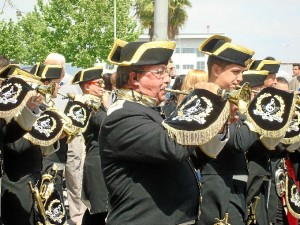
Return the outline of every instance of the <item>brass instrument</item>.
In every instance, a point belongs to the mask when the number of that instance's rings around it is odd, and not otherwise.
[[[178,94],[181,94],[186,95],[190,94],[190,92],[186,90],[175,90],[167,88],[164,90],[167,92]]]
[[[66,143],[68,144],[77,136],[80,131],[80,128],[73,125],[64,124],[63,129],[63,130],[66,134],[68,138],[67,139]]]
[[[221,220],[216,218],[215,219],[219,221],[213,225],[230,225],[228,222],[229,217],[229,213],[225,213],[225,215],[224,219]]]
[[[275,186],[276,192],[279,197],[282,197],[284,195],[285,191],[285,185],[286,171],[284,169],[280,168],[275,171],[275,176],[274,178],[275,182]]]
[[[97,112],[99,109],[101,105],[101,102],[90,101],[86,101],[85,103],[88,107],[88,108],[92,109],[93,112]]]
[[[84,102],[85,105],[94,112],[97,112],[101,105],[101,102],[99,102],[87,100],[87,101]],[[57,93],[62,96],[64,97],[62,98],[68,99],[75,100],[76,95],[71,93],[67,93],[65,96],[65,94]]]
[[[57,110],[56,111],[59,115],[60,116],[63,123],[63,130],[67,136],[67,140],[66,143],[68,144],[77,136],[80,131],[80,128],[73,125],[72,124],[72,120],[62,112],[61,112]]]
[[[238,89],[234,90],[225,90],[219,89],[218,93],[217,93],[223,100],[227,100],[232,103],[239,107],[240,112],[244,113],[248,107],[249,104],[251,99],[251,88],[250,84],[246,82],[240,87],[239,85]],[[192,91],[184,90],[178,91],[180,90],[165,89],[165,91],[173,93],[187,95]]]
[[[46,225],[50,225],[51,223],[48,221],[44,205],[38,189],[36,186],[33,186],[31,181],[28,182],[29,185],[34,198],[37,205],[38,212],[39,212],[42,218],[41,217],[42,221],[43,219],[42,224]]]
[[[47,102],[48,104],[51,100],[51,98],[54,92],[55,92],[55,88],[56,86],[55,82],[52,82],[48,85],[42,85],[42,84],[37,86],[36,89],[37,92],[44,96],[46,104]]]
[[[248,206],[248,218],[247,225],[251,225],[256,224],[256,210],[258,202],[261,199],[257,196],[255,196],[255,199],[253,203],[250,203],[252,204]]]

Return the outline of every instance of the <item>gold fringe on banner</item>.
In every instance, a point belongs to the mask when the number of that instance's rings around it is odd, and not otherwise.
[[[62,127],[55,137],[54,137],[50,140],[41,140],[34,137],[29,133],[26,133],[24,136],[25,139],[29,140],[32,144],[36,145],[45,146],[49,146],[55,143],[60,137],[63,131],[63,127]]]
[[[290,204],[289,194],[291,190],[289,190],[289,181],[290,183],[289,179],[290,179],[288,175],[286,175],[285,186],[286,191],[285,195],[287,208],[288,210],[294,218],[300,219],[300,214],[294,211]],[[299,201],[298,196],[292,196],[294,201],[297,201],[299,202],[295,203],[297,202],[293,202],[300,208],[300,201]],[[294,189],[298,189],[298,188],[295,183],[294,183],[292,187],[290,188]],[[299,204],[299,205],[298,205],[296,204]]]
[[[230,114],[230,104],[231,103],[227,102],[224,107],[223,111],[222,111],[217,119],[208,127],[204,129],[200,130],[191,131],[181,130],[176,129],[167,124],[163,121],[162,123],[163,127],[165,127],[168,132],[169,136],[173,139],[178,143],[184,145],[197,145],[195,146],[201,145],[206,143],[216,135],[218,134],[221,129],[227,121]]]
[[[247,119],[250,124],[254,126],[256,132],[262,136],[274,138],[278,138],[285,135],[288,128],[292,119],[294,116],[295,107],[296,99],[296,94],[293,99],[291,108],[289,114],[288,119],[286,123],[281,129],[277,130],[266,130],[260,127],[251,117],[247,111],[246,115]]]

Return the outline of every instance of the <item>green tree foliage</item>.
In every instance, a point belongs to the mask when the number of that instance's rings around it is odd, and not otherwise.
[[[97,61],[105,61],[114,41],[114,0],[50,0],[48,1],[38,0],[33,12],[27,14],[20,18],[15,26],[20,30],[20,42],[22,47],[21,61],[28,63],[42,62],[50,52],[57,52],[63,54],[69,62],[76,66],[85,68],[90,67]],[[141,32],[137,27],[136,20],[129,14],[132,7],[132,1],[120,0],[116,0],[117,4],[117,38],[129,41],[137,40]]]
[[[184,26],[187,21],[188,17],[185,8],[192,6],[189,0],[168,0],[169,5],[168,12],[168,36],[169,40],[174,40],[175,36],[179,34],[179,30]],[[148,29],[151,41],[153,39],[154,31],[154,0],[136,0],[134,6],[136,16],[139,18],[142,28]]]
[[[0,55],[5,55],[14,60],[19,61],[23,56],[22,52],[23,53],[22,49],[23,49],[20,33],[20,29],[11,19],[7,22],[2,20],[1,22],[0,20],[0,33],[1,31],[0,40]]]

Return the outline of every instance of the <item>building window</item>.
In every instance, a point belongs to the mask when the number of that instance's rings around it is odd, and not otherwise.
[[[205,54],[201,52],[197,51],[197,57],[205,57]]]
[[[176,70],[180,69],[180,65],[175,65]]]
[[[114,65],[112,64],[106,64],[105,67],[105,69],[110,70],[114,69]]]
[[[205,70],[205,61],[197,61],[197,69],[201,70]]]
[[[183,65],[183,69],[186,70],[190,69],[194,69],[194,65],[190,65],[186,64],[187,65]]]
[[[193,48],[182,48],[182,53],[196,53],[195,49],[196,50],[197,49]]]

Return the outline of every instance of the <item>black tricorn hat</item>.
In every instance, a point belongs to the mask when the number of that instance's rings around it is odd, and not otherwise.
[[[10,64],[4,67],[0,70],[0,78],[6,78],[13,73],[13,72],[16,68],[20,68],[18,64]]]
[[[269,73],[269,71],[265,70],[248,70],[243,72],[243,82],[242,80],[241,85],[247,82],[248,83],[249,83],[251,87],[263,86],[266,78]]]
[[[86,69],[85,69],[76,73],[73,78],[71,82],[71,84],[76,84],[93,80],[97,79],[102,78],[103,68],[102,66],[96,66],[98,67],[94,67]]]
[[[30,71],[30,73],[31,73],[41,78],[42,79],[56,79],[61,78],[62,73],[62,69],[63,69],[61,65],[46,65],[38,63],[34,65]]]
[[[207,90],[203,89],[195,89],[188,95],[184,98],[182,102],[179,106],[162,124],[168,131],[169,136],[176,140],[177,143],[184,145],[199,145],[207,143],[210,139],[217,135],[221,128],[226,122],[230,113],[229,101],[224,101],[220,96],[213,93]]]
[[[166,64],[167,66],[168,61],[171,57],[176,46],[176,43],[171,41],[164,41],[142,42],[127,42],[117,39],[114,44],[110,53],[109,52],[108,60],[110,63],[115,64],[121,66],[140,66],[149,65]]]
[[[247,119],[250,123],[254,125],[256,132],[266,137],[275,138],[283,137],[286,133],[293,117],[294,116],[296,96],[292,93],[285,91],[272,87],[266,87],[256,94],[254,98],[250,103],[248,109],[246,113]]]
[[[247,66],[252,62],[251,58],[254,54],[255,52],[245,47],[239,46],[231,43],[231,39],[227,37],[220,35],[213,35],[205,40],[199,47],[198,49],[199,51],[222,60],[243,66]]]
[[[269,71],[269,74],[274,74],[278,72],[280,67],[280,64],[281,62],[277,60],[254,60],[250,65],[249,69],[252,70],[265,70]]]

